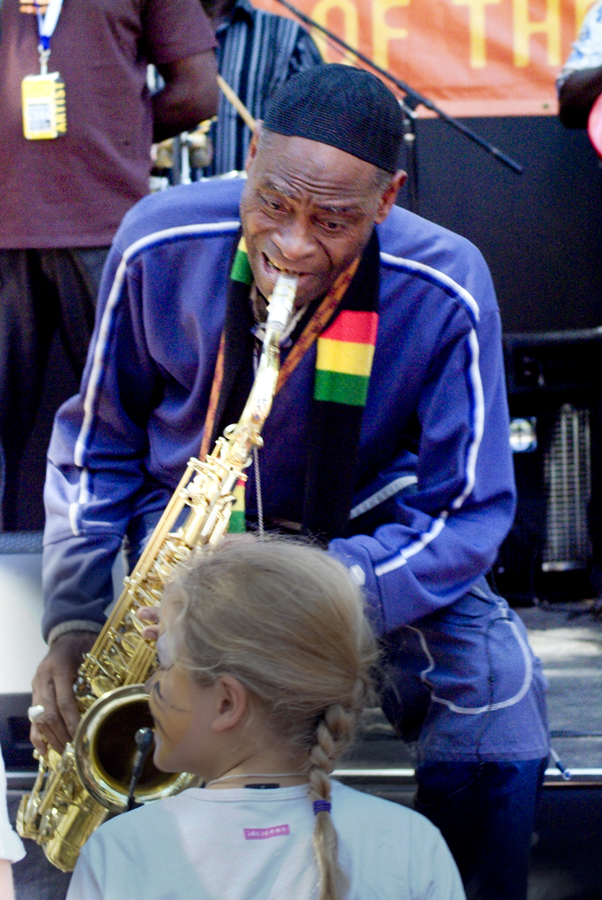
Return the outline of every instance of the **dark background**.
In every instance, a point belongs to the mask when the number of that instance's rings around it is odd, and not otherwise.
[[[445,122],[433,119],[417,121],[418,198],[420,214],[469,238],[480,248],[489,264],[498,295],[505,338],[505,359],[511,416],[534,417],[539,440],[535,453],[514,455],[518,502],[515,524],[501,551],[493,572],[494,586],[514,604],[530,604],[537,600],[570,600],[598,596],[602,590],[602,477],[598,463],[602,450],[602,335],[591,331],[602,326],[602,169],[585,131],[565,129],[555,116],[469,119],[462,122],[523,166],[523,174],[515,173]],[[546,494],[543,476],[544,458],[559,410],[564,403],[590,411],[592,484],[592,499],[588,506],[592,555],[588,569],[543,574],[540,565],[545,532]],[[409,205],[409,191],[405,189],[404,205]]]
[[[490,267],[500,303],[505,332],[534,332],[591,328],[602,324],[602,181],[598,158],[584,131],[565,129],[554,116],[464,119],[462,122],[525,167],[522,175],[518,175],[440,119],[417,120],[419,214],[471,239],[482,251]]]

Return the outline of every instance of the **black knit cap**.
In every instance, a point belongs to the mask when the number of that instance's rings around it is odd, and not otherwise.
[[[335,147],[391,173],[395,173],[399,167],[403,134],[403,118],[398,101],[377,77],[366,71],[345,65],[333,63],[315,66],[293,76],[274,95],[264,119],[265,129],[287,136],[301,137]]]

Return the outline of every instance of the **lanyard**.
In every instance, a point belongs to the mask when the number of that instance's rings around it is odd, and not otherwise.
[[[39,44],[38,49],[40,56],[40,67],[42,76],[47,74],[47,65],[50,54],[50,40],[54,33],[62,8],[63,0],[49,0],[45,14],[42,16],[38,3],[34,0],[37,14],[39,38]]]

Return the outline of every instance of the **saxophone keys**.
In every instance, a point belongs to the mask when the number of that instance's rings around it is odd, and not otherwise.
[[[132,632],[121,635],[120,642],[125,649],[131,653],[135,652],[144,641],[137,632]]]
[[[102,695],[115,688],[114,682],[106,676],[98,675],[91,679],[90,684],[93,692],[97,698],[100,698]]]

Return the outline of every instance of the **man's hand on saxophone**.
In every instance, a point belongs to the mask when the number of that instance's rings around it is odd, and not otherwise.
[[[81,663],[85,653],[90,650],[97,636],[94,632],[78,631],[65,634],[56,640],[37,670],[32,686],[32,705],[43,707],[44,712],[37,715],[31,726],[30,737],[34,747],[45,756],[48,744],[59,752],[63,751],[65,745],[73,736],[81,717],[74,700],[73,686],[77,669]]]
[[[145,607],[138,610],[136,614],[138,619],[148,623],[141,632],[141,636],[146,640],[157,640],[159,633],[160,609],[156,607]]]

